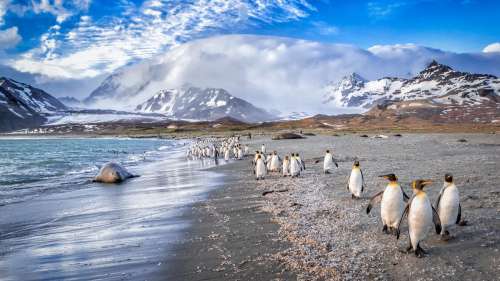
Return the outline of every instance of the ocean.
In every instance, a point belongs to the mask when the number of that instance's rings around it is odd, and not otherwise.
[[[213,166],[213,161],[187,160],[185,156],[187,141],[179,141],[156,139],[0,139],[0,280],[141,280],[159,271],[169,255],[169,249],[180,237],[181,230],[189,226],[189,222],[180,219],[183,208],[205,198],[208,192],[220,183],[220,175],[202,169]],[[120,163],[132,173],[141,176],[115,185],[95,183],[91,181],[98,171],[98,167],[109,161]]]

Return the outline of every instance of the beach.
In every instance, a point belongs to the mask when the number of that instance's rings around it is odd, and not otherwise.
[[[297,179],[285,178],[273,173],[260,182],[254,179],[249,158],[224,166],[210,169],[224,174],[224,184],[210,193],[207,200],[197,203],[184,214],[185,220],[194,222],[185,231],[174,247],[175,254],[171,256],[158,280],[409,280],[498,280],[500,253],[500,194],[498,190],[500,154],[500,139],[495,134],[403,134],[400,138],[389,133],[387,138],[363,138],[356,134],[331,136],[309,136],[305,139],[271,141],[270,135],[255,137],[251,141],[241,140],[255,150],[264,142],[268,151],[277,150],[280,154],[298,151],[306,162],[306,171]],[[407,226],[404,222],[401,238],[397,241],[394,236],[382,234],[379,204],[368,216],[365,210],[370,197],[385,187],[386,182],[376,176],[395,172],[406,191],[410,195],[409,181],[420,178],[432,179],[436,182],[426,190],[433,204],[442,185],[444,173],[452,173],[460,192],[463,219],[467,221],[466,226],[455,226],[450,230],[454,238],[447,242],[440,241],[439,236],[431,233],[422,245],[429,254],[421,259],[405,252],[407,241]],[[353,200],[345,186],[354,158],[360,160],[367,186],[360,200]],[[332,150],[339,167],[330,174],[322,174],[322,157],[326,149]],[[264,196],[264,191],[275,191]]]
[[[305,161],[306,169],[299,178],[284,178],[272,173],[263,180],[256,181],[252,172],[251,154],[242,160],[223,161],[217,166],[210,160],[186,160],[184,142],[174,142],[172,146],[154,146],[154,160],[127,165],[130,171],[142,175],[118,185],[86,183],[80,188],[8,201],[1,206],[0,275],[4,280],[308,280],[500,280],[500,193],[498,189],[500,154],[500,140],[496,134],[386,134],[387,138],[374,138],[374,133],[364,137],[354,133],[330,135],[308,135],[302,139],[273,141],[271,135],[255,135],[251,140],[241,136],[241,143],[248,144],[252,153],[265,143],[268,151],[276,150],[281,156],[297,151]],[[377,176],[395,172],[407,194],[411,194],[410,181],[419,178],[432,179],[435,183],[425,189],[433,204],[441,187],[445,173],[452,173],[459,189],[465,226],[455,226],[450,230],[454,238],[447,242],[440,241],[438,235],[431,233],[421,246],[429,253],[423,259],[404,252],[407,245],[407,224],[403,224],[401,239],[383,234],[378,203],[368,216],[365,210],[370,197],[383,189],[387,182]],[[353,200],[345,187],[354,159],[359,160],[365,177],[366,189],[359,200]],[[323,174],[323,155],[330,148],[339,167],[330,174]],[[84,178],[96,172],[91,171],[79,176]],[[133,154],[122,159],[138,158]]]

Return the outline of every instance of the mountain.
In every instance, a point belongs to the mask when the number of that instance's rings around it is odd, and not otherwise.
[[[478,74],[472,74],[464,72],[455,71],[448,66],[440,64],[433,60],[429,65],[416,76],[410,79],[396,78],[389,77],[371,81],[368,81],[355,73],[345,77],[338,82],[327,85],[325,89],[326,93],[324,103],[331,103],[341,107],[351,107],[370,108],[374,105],[378,104],[382,104],[388,101],[396,102],[400,101],[427,100],[433,104],[452,105],[474,105],[481,104],[490,100],[500,100],[500,79],[492,75]]]
[[[161,90],[146,101],[140,104],[136,107],[136,111],[148,113],[161,113],[171,118],[180,119],[203,120],[215,120],[224,117],[229,117],[246,122],[258,122],[272,120],[276,118],[266,111],[256,107],[250,103],[242,99],[233,96],[223,89],[213,88],[206,88],[204,89],[190,86],[176,89]]]
[[[58,100],[68,107],[82,107],[83,105],[83,103],[79,100],[73,97],[67,96],[63,97],[59,97]]]
[[[287,114],[281,114],[279,117],[280,120],[285,120],[283,121],[290,120],[300,120],[305,118],[312,117],[313,115],[306,112],[291,112]]]
[[[24,128],[36,127],[41,125],[47,121],[47,116],[54,114],[60,111],[67,110],[67,107],[57,99],[44,91],[8,78],[0,77],[0,131],[9,131]]]

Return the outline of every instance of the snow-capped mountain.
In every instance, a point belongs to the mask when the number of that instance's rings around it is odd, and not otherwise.
[[[313,115],[306,112],[289,112],[291,113],[279,115],[279,119],[282,120],[286,121],[289,120],[300,120],[305,118],[312,117]]]
[[[23,83],[18,82],[1,76],[0,81],[0,131],[5,131],[42,125],[48,116],[67,109],[67,107],[54,97],[44,91]]]
[[[83,107],[83,103],[79,100],[73,97],[67,96],[63,97],[58,97],[58,100],[68,107]]]
[[[340,107],[354,107],[369,108],[374,105],[383,103],[387,101],[395,101],[428,100],[433,103],[438,104],[448,104],[467,105],[478,104],[491,99],[498,99],[500,92],[500,79],[492,75],[478,74],[472,74],[463,72],[455,71],[451,68],[433,61],[422,71],[416,76],[410,79],[396,78],[384,78],[372,81],[368,81],[355,73],[345,77],[338,82],[327,85],[324,103],[332,103]]]
[[[257,122],[275,119],[275,117],[266,111],[257,107],[242,99],[233,96],[223,89],[211,88],[184,87],[179,89],[172,89],[162,90],[146,101],[136,107],[136,111],[148,113],[160,113],[164,114],[168,117],[178,119],[205,120],[215,120],[226,116],[247,122]]]

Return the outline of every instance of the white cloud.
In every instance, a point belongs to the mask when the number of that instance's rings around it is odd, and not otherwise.
[[[384,3],[377,1],[375,2],[368,2],[367,5],[369,15],[375,18],[383,18],[388,16],[394,12],[396,10],[408,4],[406,2]]]
[[[4,17],[7,12],[8,6],[10,2],[10,0],[0,0],[0,26],[4,24]]]
[[[483,50],[484,53],[496,52],[500,52],[500,42],[495,42],[497,43],[493,43],[486,46]]]
[[[38,47],[29,51],[18,58],[11,60],[9,65],[19,70],[48,76],[57,79],[94,77],[103,73],[108,73],[131,62],[153,57],[174,46],[198,37],[206,36],[216,31],[261,22],[283,22],[307,16],[309,11],[315,9],[304,0],[275,1],[219,0],[172,1],[160,0],[147,0],[140,6],[136,6],[132,3],[126,1],[124,11],[119,17],[109,17],[96,23],[88,16],[81,16],[78,24],[67,33],[61,33],[60,29],[52,29],[43,34]],[[55,14],[61,22],[72,14],[62,0],[40,0],[33,4],[37,12],[47,12]]]
[[[330,35],[334,35],[338,34],[339,30],[338,27],[330,25],[327,23],[320,21],[314,21],[316,22],[312,22],[313,29],[312,31],[326,36]]]
[[[275,108],[284,112],[293,111],[322,112],[327,113],[337,112],[341,109],[333,109],[322,105],[323,95],[322,89],[329,81],[335,81],[352,72],[357,72],[368,79],[375,79],[387,76],[407,76],[408,72],[413,75],[419,72],[433,59],[463,71],[500,74],[500,55],[460,54],[428,48],[411,44],[374,46],[366,50],[351,45],[329,44],[286,38],[243,35],[229,35],[197,40],[176,47],[162,55],[139,64],[127,67],[119,71],[115,78],[121,85],[116,94],[119,98],[102,102],[102,106],[129,110],[147,99],[160,89],[179,87],[186,83],[206,87],[220,87],[259,106],[269,109]],[[120,100],[121,104],[115,101]]]
[[[10,48],[16,46],[22,39],[20,35],[18,33],[18,28],[16,27],[12,27],[4,30],[0,30],[0,50]]]

